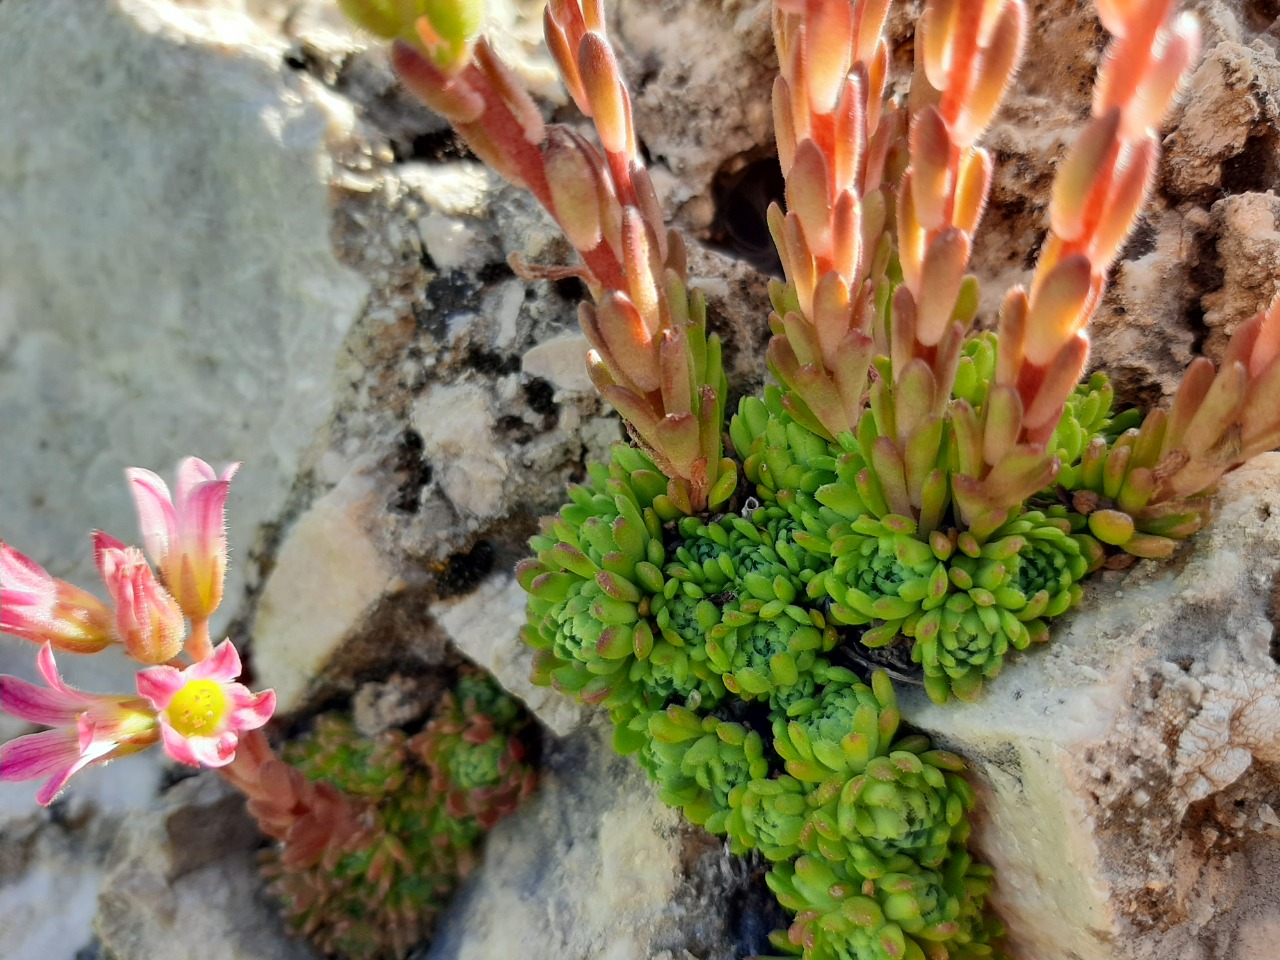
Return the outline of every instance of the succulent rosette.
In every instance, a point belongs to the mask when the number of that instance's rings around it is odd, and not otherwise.
[[[472,818],[485,830],[517,808],[521,801],[532,792],[536,783],[536,771],[524,761],[525,745],[516,733],[501,730],[492,715],[486,712],[474,698],[460,704],[453,692],[445,694],[433,717],[424,730],[409,741],[409,746],[426,764],[432,775],[432,789],[445,798],[445,811],[455,819]]]
[[[725,694],[725,686],[722,679],[706,661],[705,656],[697,656],[697,648],[669,643],[665,640],[658,640],[647,658],[635,661],[631,666],[630,677],[637,691],[633,701],[634,709],[648,712],[660,709],[677,701],[691,708],[710,708],[719,702]]]
[[[842,529],[831,545],[834,562],[824,579],[824,589],[832,598],[831,616],[838,622],[853,625],[874,624],[860,637],[864,647],[884,646],[901,633],[914,637],[920,617],[942,605],[950,589],[946,563],[951,550],[950,540],[938,534],[925,542],[918,538],[916,523],[908,517],[890,514],[882,518],[861,517]]]
[[[775,864],[766,879],[782,905],[796,914],[795,921],[777,945],[799,947],[810,960],[921,960],[950,954],[937,952],[937,947],[974,939],[963,920],[968,889],[942,872],[922,869],[906,856],[894,858],[890,869],[873,881],[860,876],[844,863],[808,853],[794,861]]]
[[[530,595],[525,640],[536,650],[534,682],[554,685],[589,702],[617,705],[635,696],[634,683],[628,678],[633,661],[649,657],[655,634],[649,616],[652,597],[661,593],[665,582],[660,568],[665,560],[661,522],[652,505],[668,485],[643,453],[620,444],[614,446],[610,468],[592,467],[590,484],[570,489],[571,502],[529,542],[538,556],[519,564],[516,576]]]
[[[287,921],[327,954],[386,960],[398,960],[428,933],[474,857],[472,849],[484,832],[474,820],[453,818],[444,812],[445,798],[433,789],[430,772],[414,758],[403,732],[392,728],[372,737],[361,734],[349,717],[336,713],[321,714],[306,735],[285,746],[285,758],[312,780],[320,780],[364,801],[368,828],[353,845],[336,856],[305,867],[285,860],[279,847],[268,850],[263,868],[272,894],[283,902]]]
[[[799,525],[793,539],[811,549],[822,551],[826,544],[826,533],[832,524],[864,512],[865,505],[854,488],[839,482],[838,470],[850,476],[866,465],[861,450],[850,433],[831,442],[798,422],[785,407],[780,389],[770,386],[765,389],[763,398],[747,397],[740,402],[739,411],[730,424],[730,435],[743,462],[743,475],[753,484],[756,495],[766,506],[780,506]],[[836,491],[834,510],[815,495],[820,490]]]
[[[1072,521],[1059,507],[1052,512],[1028,511],[998,529],[984,545],[961,533],[947,571],[952,590],[944,605],[919,624],[914,656],[923,665],[927,692],[940,703],[953,694],[964,701],[977,698],[984,680],[997,676],[1010,649],[1020,650],[1048,637],[1047,621],[1078,603],[1082,593],[1079,582],[1102,561],[1102,549],[1091,536],[1072,532]]]
[[[687,708],[672,706],[647,718],[651,741],[641,755],[642,765],[659,786],[659,793],[664,802],[680,808],[690,820],[714,834],[725,834],[731,808],[729,797],[735,788],[768,775],[768,765],[760,735],[741,724],[722,720],[713,716],[700,716]]]
[[[785,510],[776,506],[760,507],[744,517],[730,516],[721,521],[730,528],[730,549],[734,559],[735,579],[739,589],[766,603],[772,600],[790,603],[795,594],[803,595],[809,583],[826,566],[825,555],[813,553],[802,544],[807,540],[812,542],[799,522]],[[778,583],[779,579],[787,581],[792,590]]]
[[[872,758],[861,773],[846,780],[837,777],[822,784],[811,796],[813,832],[806,848],[820,852],[829,859],[846,859],[866,878],[880,877],[894,857],[905,854],[921,866],[938,869],[954,845],[963,847],[969,833],[967,815],[977,801],[971,787],[956,772],[963,770],[963,762],[955,754],[931,749],[927,738],[916,736],[897,741],[884,755]]]
[[[283,751],[285,760],[304,771],[311,780],[319,779],[331,782],[345,791],[360,796],[376,796],[397,790],[403,785],[408,775],[406,737],[399,729],[391,729],[371,737],[361,735],[349,716],[334,711],[317,716],[305,735],[287,744]]]
[[[730,811],[726,820],[726,829],[734,853],[743,853],[755,849],[770,861],[790,860],[800,852],[800,843],[807,821],[808,807],[806,787],[793,777],[783,775],[767,779],[753,779],[732,789],[728,797]]]
[[[787,772],[801,782],[817,785],[833,778],[846,779],[863,771],[871,759],[882,754],[893,741],[900,719],[892,683],[882,670],[873,674],[871,686],[859,682],[851,672],[842,668],[829,668],[826,684],[814,698],[795,701],[787,708],[786,716],[773,719],[774,749],[783,760]]]
[[[764,609],[757,613],[750,612],[750,603],[734,604],[725,609],[722,623],[713,630],[707,642],[707,654],[710,665],[720,673],[725,687],[743,700],[769,699],[772,706],[795,698],[790,694],[814,668],[821,654],[832,649],[836,641],[835,631],[823,622],[821,614],[790,604],[766,617]]]
[[[1067,399],[1060,420],[1047,444],[1049,449],[1055,451],[1062,465],[1053,485],[1069,491],[1080,489],[1083,480],[1082,459],[1093,440],[1100,439],[1105,443],[1110,443],[1140,421],[1140,415],[1135,408],[1116,415],[1114,411],[1114,390],[1107,375],[1099,371],[1094,373],[1088,381],[1077,386]]]
[[[819,487],[834,480],[835,459],[843,452],[839,444],[826,440],[800,424],[783,406],[782,393],[777,387],[768,386],[761,397],[744,397],[740,402],[738,412],[731,420],[729,430],[736,451],[743,460],[743,473],[756,487],[757,494],[766,504],[776,501],[779,491],[789,490],[812,495]]]

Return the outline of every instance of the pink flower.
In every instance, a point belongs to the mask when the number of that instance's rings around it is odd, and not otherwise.
[[[41,805],[48,805],[59,793],[68,779],[82,768],[136,752],[154,744],[160,738],[155,714],[141,698],[87,694],[66,685],[58,674],[51,644],[44,644],[37,658],[38,669],[49,687],[42,687],[11,676],[0,676],[0,710],[17,718],[54,728],[21,737],[0,746],[0,781],[23,781],[48,777],[36,798]]]
[[[127,469],[126,475],[131,487],[147,554],[159,569],[163,582],[186,615],[194,621],[205,621],[221,602],[227,558],[227,543],[225,531],[225,505],[230,482],[241,464],[229,465],[219,477],[206,462],[190,456],[178,465],[176,500],[162,479],[151,471],[139,468]]]
[[[171,659],[182,650],[185,628],[183,613],[175,599],[157,582],[141,550],[126,545],[99,530],[94,535],[95,561],[115,608],[116,632],[131,657],[145,664],[162,663]]]
[[[274,712],[276,701],[273,689],[254,695],[244,685],[233,682],[241,673],[241,661],[231,641],[223,641],[208,658],[182,670],[169,666],[155,666],[137,674],[137,691],[159,712],[160,732],[166,753],[175,760],[194,766],[220,767],[232,762],[242,732],[256,729],[267,723]]]
[[[84,654],[99,652],[114,641],[111,612],[103,603],[84,590],[50,576],[38,563],[0,542],[0,631],[42,644],[49,643],[62,650]]]

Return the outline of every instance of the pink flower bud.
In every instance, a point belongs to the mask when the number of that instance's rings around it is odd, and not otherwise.
[[[85,591],[49,575],[38,563],[0,542],[0,631],[38,643],[48,643],[62,650],[84,654],[99,652],[114,641],[111,612],[103,603]]]
[[[181,651],[185,634],[185,623],[182,611],[175,599],[157,582],[141,550],[129,547],[100,531],[94,534],[95,561],[115,607],[116,632],[131,657],[143,663],[151,664],[162,663],[174,657]]]
[[[219,605],[222,597],[227,559],[227,543],[225,531],[225,504],[231,479],[239,468],[239,463],[228,466],[219,477],[205,461],[190,457],[181,462],[178,469],[176,497],[171,497],[167,484],[152,472],[138,467],[127,470],[147,554],[159,570],[163,582],[185,614],[194,621],[206,620]]]

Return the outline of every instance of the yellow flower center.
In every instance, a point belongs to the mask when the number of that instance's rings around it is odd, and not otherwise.
[[[176,732],[185,738],[214,735],[227,711],[228,701],[221,685],[211,680],[192,680],[175,694],[166,711],[170,724]]]

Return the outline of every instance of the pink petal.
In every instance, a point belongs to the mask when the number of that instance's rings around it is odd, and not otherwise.
[[[77,720],[77,736],[83,765],[106,758],[120,747],[117,725],[95,719],[87,712],[80,715]]]
[[[168,545],[176,530],[177,518],[168,487],[160,477],[151,471],[140,468],[130,468],[125,471],[130,487],[139,521],[139,526],[147,554],[154,563],[161,564],[168,551]]]
[[[197,552],[196,561],[202,565],[208,563],[212,555],[222,550],[226,527],[225,506],[229,492],[230,480],[201,483],[196,485],[183,505],[180,520],[185,548]]]
[[[217,474],[208,463],[196,457],[192,456],[183,459],[178,465],[176,489],[174,502],[179,513],[185,512],[192,492],[196,487],[204,483],[218,480]]]
[[[51,643],[44,643],[37,655],[37,669],[50,688],[66,696],[76,698],[86,703],[90,698],[65,683],[58,672]]]
[[[0,541],[0,585],[7,593],[14,589],[39,597],[50,596],[53,590],[53,578],[36,562]]]
[[[188,668],[185,672],[188,680],[207,679],[222,683],[233,681],[241,674],[242,666],[238,652],[229,640],[225,640],[216,647],[208,658]]]
[[[226,731],[216,737],[195,737],[188,741],[193,756],[195,756],[200,766],[214,768],[225,766],[233,761],[238,743],[238,738],[234,732]]]
[[[56,798],[72,775],[81,770],[85,763],[78,761],[53,775],[38,791],[35,798],[37,803],[41,806],[47,807]]]
[[[237,696],[234,701],[235,705],[230,717],[230,728],[239,731],[246,731],[260,728],[270,720],[276,708],[276,694],[270,689],[249,697],[247,703]]]
[[[72,724],[85,707],[84,700],[68,698],[65,694],[10,676],[0,676],[0,710],[22,720],[47,726],[60,726]]]
[[[113,579],[114,580],[121,566],[126,560],[126,552],[128,548],[125,544],[102,531],[94,531],[93,535],[94,559],[101,578],[111,592]]]
[[[75,728],[60,728],[19,737],[0,746],[0,781],[23,781],[41,778],[68,769],[63,781],[70,775],[69,769],[80,760],[81,755]]]
[[[160,665],[141,670],[137,674],[135,680],[138,694],[149,702],[154,710],[161,711],[167,709],[175,694],[185,686],[187,681],[182,672],[172,666]]]
[[[192,748],[193,742],[181,736],[162,720],[160,727],[161,736],[165,753],[178,762],[191,766],[201,766],[200,760]]]

